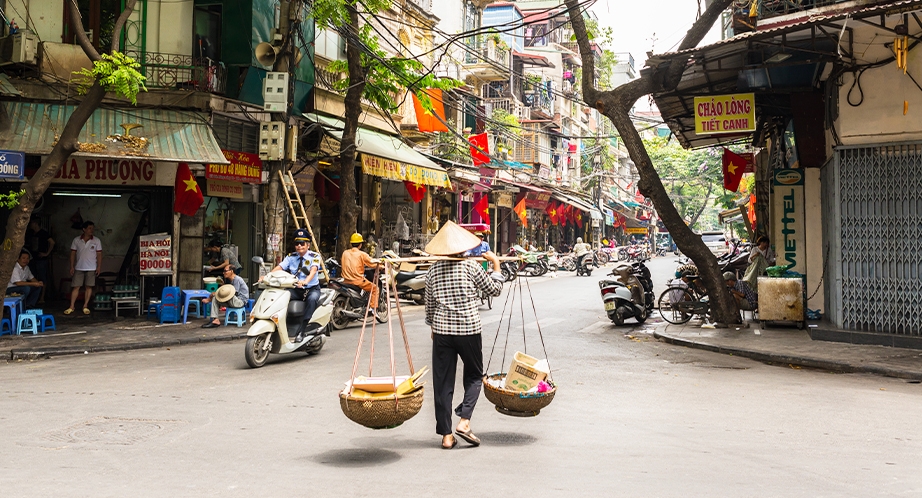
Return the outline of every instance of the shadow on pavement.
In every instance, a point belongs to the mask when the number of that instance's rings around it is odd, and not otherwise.
[[[402,458],[397,452],[378,448],[354,448],[352,449],[341,449],[328,451],[314,456],[313,459],[318,463],[335,467],[350,468],[356,468],[367,467],[390,464],[396,462]]]

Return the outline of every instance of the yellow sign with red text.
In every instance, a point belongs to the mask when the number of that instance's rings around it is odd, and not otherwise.
[[[702,97],[694,97],[695,134],[699,135],[718,134],[740,134],[754,131],[756,127],[755,114],[755,98],[753,93]]]
[[[451,188],[451,184],[447,174],[444,170],[438,170],[383,158],[362,153],[362,161],[363,173],[371,175],[398,181],[406,181],[421,185],[428,185],[445,188]]]

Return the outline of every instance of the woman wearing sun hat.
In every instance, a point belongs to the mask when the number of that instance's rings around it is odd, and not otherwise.
[[[452,423],[451,408],[453,398],[458,356],[463,363],[463,400],[453,411],[461,418],[454,433],[475,447],[481,442],[471,431],[470,420],[481,390],[483,373],[482,328],[478,309],[481,293],[496,297],[501,294],[503,280],[499,259],[491,250],[481,255],[492,264],[493,271],[490,275],[474,260],[437,261],[431,267],[426,276],[426,323],[431,326],[433,344],[432,359],[433,386],[435,402],[436,430],[442,437],[442,448],[451,450],[457,443],[451,428]],[[440,256],[458,256],[480,245],[481,239],[449,220],[425,247],[427,253]]]

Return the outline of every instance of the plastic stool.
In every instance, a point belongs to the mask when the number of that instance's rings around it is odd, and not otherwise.
[[[198,318],[203,317],[202,310],[203,304],[199,300],[191,299],[188,304],[187,316],[194,316]]]
[[[226,309],[225,320],[225,327],[231,323],[235,324],[239,327],[241,327],[245,324],[246,316],[246,308],[233,308],[229,307]]]
[[[24,313],[18,316],[18,322],[16,334],[20,335],[24,332],[30,332],[34,335],[39,334],[37,315]]]
[[[4,333],[8,333],[12,335],[15,333],[12,326],[11,320],[4,317],[0,323],[0,335],[3,335]]]
[[[255,303],[255,299],[249,299],[246,304],[246,308],[245,308],[247,313],[251,313],[254,305]]]
[[[44,332],[49,329],[56,331],[56,327],[55,323],[54,316],[50,314],[42,314],[37,316],[39,323],[40,331]],[[49,327],[48,322],[51,322]]]
[[[146,318],[149,319],[152,312],[156,317],[159,313],[160,308],[162,303],[158,302],[151,302],[147,305],[146,314]]]

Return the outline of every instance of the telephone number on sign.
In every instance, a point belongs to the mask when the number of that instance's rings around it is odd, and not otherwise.
[[[143,271],[149,270],[160,269],[171,270],[171,260],[152,260],[148,261],[144,260],[140,260],[140,269]]]

